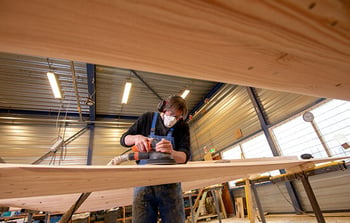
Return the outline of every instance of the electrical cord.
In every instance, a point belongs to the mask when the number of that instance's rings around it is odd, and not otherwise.
[[[292,207],[298,211],[303,214],[311,217],[315,217],[315,215],[306,213],[305,211],[300,209],[296,207],[294,207],[293,203],[288,199],[282,191],[278,184],[276,183],[274,183],[278,189],[280,193],[287,203],[291,205]]]

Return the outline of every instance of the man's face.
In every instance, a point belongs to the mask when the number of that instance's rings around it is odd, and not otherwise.
[[[165,113],[168,117],[169,116],[175,117],[176,120],[178,120],[182,118],[182,112],[178,110],[173,109],[169,109],[165,111]]]

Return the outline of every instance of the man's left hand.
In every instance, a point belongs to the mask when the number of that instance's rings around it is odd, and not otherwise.
[[[173,152],[173,148],[171,142],[163,138],[161,141],[156,144],[156,151],[160,152],[167,153],[171,154]]]

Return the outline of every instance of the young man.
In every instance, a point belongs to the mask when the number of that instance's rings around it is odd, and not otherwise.
[[[156,139],[158,142],[155,147],[155,151],[166,153],[171,155],[177,163],[185,163],[189,160],[190,154],[190,140],[189,125],[183,120],[186,118],[188,110],[185,100],[179,96],[171,96],[165,101],[161,102],[157,109],[161,112],[148,112],[144,114],[130,127],[128,131],[123,134],[120,140],[121,145],[128,147],[136,145],[140,152],[147,152],[151,141]],[[156,223],[158,218],[159,213],[163,223],[180,223],[185,222],[185,217],[181,183],[168,184],[152,186],[138,187],[134,189],[134,195],[132,215],[133,215],[133,223]],[[145,163],[141,161],[137,164],[141,165]]]

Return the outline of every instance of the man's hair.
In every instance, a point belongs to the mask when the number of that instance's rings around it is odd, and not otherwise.
[[[164,110],[173,109],[174,109],[178,110],[182,112],[182,115],[183,119],[186,119],[188,112],[188,108],[185,100],[180,96],[176,95],[172,95],[167,98]]]

